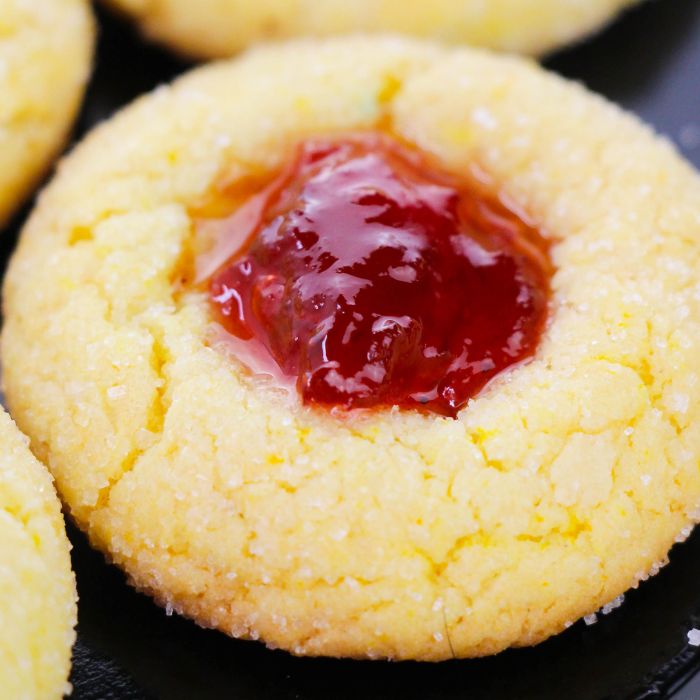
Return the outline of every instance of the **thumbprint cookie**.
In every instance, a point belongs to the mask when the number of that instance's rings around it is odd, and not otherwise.
[[[65,140],[82,98],[90,67],[93,47],[94,29],[89,4],[86,0],[0,0],[0,150],[0,228],[23,201],[46,170]]]
[[[39,700],[58,700],[71,691],[68,679],[76,618],[76,587],[70,563],[69,546],[59,503],[49,473],[30,452],[25,438],[4,411],[0,411],[0,621],[0,685],[4,699],[29,698]]]
[[[50,470],[75,521],[141,591],[199,623],[302,655],[435,660],[491,654],[510,646],[534,645],[608,603],[658,569],[676,540],[688,534],[700,511],[700,178],[666,141],[607,101],[522,59],[395,38],[350,38],[282,44],[199,69],[139,100],[93,132],[64,162],[24,229],[5,282],[4,382],[13,414]]]
[[[369,32],[394,32],[455,43],[464,43],[512,52],[540,55],[591,34],[612,20],[618,13],[639,0],[465,0],[341,0],[198,0],[194,2],[187,0],[106,0],[107,4],[134,20],[147,36],[185,55],[202,59],[227,57],[250,45],[264,41],[305,36],[325,37],[341,34]]]

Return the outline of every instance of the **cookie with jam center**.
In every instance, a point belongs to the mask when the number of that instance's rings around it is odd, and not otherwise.
[[[512,52],[540,55],[582,38],[599,29],[636,0],[589,0],[585,2],[554,0],[439,0],[427,3],[422,0],[265,0],[253,3],[246,0],[199,0],[196,4],[185,0],[162,0],[156,3],[142,0],[106,0],[107,4],[133,18],[147,36],[185,55],[202,59],[227,57],[250,45],[264,41],[306,36],[324,37],[341,34],[369,32],[394,32],[455,43],[464,43]]]
[[[49,473],[29,451],[26,439],[3,410],[0,414],[0,518],[2,534],[0,538],[0,616],[3,622],[0,638],[0,684],[4,697],[58,700],[71,691],[68,679],[76,618],[76,587],[70,563],[69,546],[60,507]]]
[[[0,228],[28,195],[63,144],[80,104],[89,74],[94,40],[94,27],[88,2],[84,0],[0,0],[0,91],[3,96],[0,106]]]
[[[392,38],[353,38],[292,43],[253,51],[240,59],[202,68],[143,98],[97,129],[69,156],[26,225],[5,282],[4,379],[13,414],[51,470],[74,519],[141,590],[204,625],[303,655],[435,660],[491,654],[510,646],[534,645],[623,594],[663,564],[672,545],[691,530],[700,504],[698,228],[700,224],[700,178],[669,144],[610,103],[521,59]]]

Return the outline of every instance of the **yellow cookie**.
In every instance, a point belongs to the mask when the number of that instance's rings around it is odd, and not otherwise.
[[[75,581],[70,567],[69,547],[59,503],[49,473],[29,452],[27,441],[3,410],[0,414],[0,519],[2,534],[0,538],[0,659],[0,686],[3,698],[10,700],[25,698],[40,700],[59,699],[71,690],[68,679],[76,618],[76,598]]]
[[[700,515],[700,279],[700,179],[667,142],[606,101],[523,60],[390,38],[348,38],[261,48],[238,60],[202,68],[145,97],[93,132],[65,161],[25,228],[5,282],[3,349],[6,391],[14,415],[40,457],[50,465],[65,503],[92,541],[127,572],[136,586],[204,625],[300,654],[435,660],[495,653],[509,646],[535,644],[616,598],[660,567],[679,534],[685,535]],[[553,274],[547,325],[531,359],[501,373],[451,417],[405,407],[343,412],[300,401],[297,394],[250,372],[241,350],[222,329],[209,290],[193,281],[193,267],[201,268],[207,225],[224,215],[247,219],[289,166],[299,142],[385,132],[444,171],[443,182],[479,171],[483,186],[549,240]],[[449,203],[443,183],[416,188]],[[473,263],[489,267],[496,253],[484,253]],[[409,281],[413,272],[397,266],[390,274]],[[476,314],[488,300],[483,295],[471,303]],[[350,237],[340,202],[338,225]],[[278,195],[294,196],[294,181]]]
[[[0,0],[0,150],[0,228],[27,195],[47,168],[64,141],[78,109],[89,73],[94,37],[94,27],[87,0]]]
[[[537,55],[565,45],[598,29],[624,8],[637,0],[466,0],[339,0],[200,0],[193,2],[186,0],[105,0],[111,5],[136,19],[146,34],[184,54],[204,59],[229,56],[255,42],[299,36],[326,36],[354,32],[398,32],[418,36]]]

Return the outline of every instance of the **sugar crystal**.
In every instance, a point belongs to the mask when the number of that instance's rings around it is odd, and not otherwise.
[[[692,646],[696,647],[700,646],[700,629],[692,628],[687,634],[688,644]]]

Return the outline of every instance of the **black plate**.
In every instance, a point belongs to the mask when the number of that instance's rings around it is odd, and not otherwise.
[[[184,619],[171,617],[126,585],[122,575],[88,547],[83,536],[71,528],[80,599],[80,617],[72,678],[75,700],[164,698],[169,699],[309,700],[348,699],[455,700],[459,698],[498,700],[596,700],[624,698],[700,699],[700,676],[693,678],[700,665],[700,652],[687,644],[687,630],[700,624],[700,531],[672,552],[670,565],[639,590],[630,592],[624,605],[592,626],[579,623],[563,634],[533,649],[511,650],[493,658],[431,665],[303,659],[266,650],[261,644],[231,640],[219,633],[203,630]],[[689,159],[700,165],[700,4],[697,0],[653,0],[634,10],[598,38],[547,61],[550,68],[579,80],[642,116],[680,145]],[[79,129],[81,133],[142,92],[168,80],[188,67],[156,48],[145,45],[123,24],[101,13],[102,31],[97,66]],[[4,236],[1,253],[10,251],[15,236]]]

